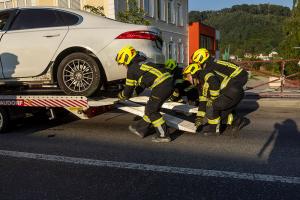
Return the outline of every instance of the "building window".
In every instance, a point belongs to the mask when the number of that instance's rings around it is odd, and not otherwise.
[[[179,43],[178,46],[178,52],[177,50],[178,54],[177,59],[178,63],[182,63],[180,64],[184,63],[184,47],[182,43]]]
[[[157,0],[157,18],[160,20],[165,21],[165,0]]]
[[[200,38],[201,38],[200,41],[200,46],[201,48],[205,48],[211,51],[212,49],[213,51],[213,38],[209,37],[205,35],[202,35],[201,33]]]
[[[79,0],[70,0],[70,8],[75,9],[81,9],[81,1]]]
[[[5,8],[13,8],[13,4],[12,0],[8,0],[10,1],[6,1],[4,2]]]
[[[178,59],[178,50],[177,46],[179,46],[175,43],[173,43],[173,53],[172,58],[178,62],[177,57]]]
[[[173,49],[174,43],[173,42],[169,42],[168,47],[167,51],[168,49],[168,59],[174,58],[173,57]]]
[[[23,7],[27,5],[26,4],[25,0],[18,0],[17,3],[18,8],[19,7]]]
[[[58,7],[68,8],[77,9],[81,9],[81,0],[58,0],[57,2]]]
[[[153,0],[142,0],[143,8],[143,9],[147,16],[152,17],[154,17],[154,9],[155,5],[154,7],[155,1]]]
[[[126,5],[127,10],[131,10],[129,9],[133,8],[134,2],[129,2],[131,1],[127,0]],[[139,6],[140,8],[140,2],[139,1],[135,1],[138,8]]]
[[[183,26],[183,16],[182,5],[179,3],[178,2],[176,9],[176,25],[179,26]]]
[[[18,0],[14,1],[10,0],[2,0],[0,3],[0,9],[4,9],[16,7],[19,7],[32,6],[31,0]]]
[[[33,4],[32,5],[32,0],[25,0],[26,2],[26,6],[32,6]]]
[[[68,0],[59,0],[58,3],[58,7],[66,8],[70,7],[69,6]]]
[[[143,8],[144,12],[148,15],[150,14],[150,1],[148,0],[143,0]]]
[[[174,4],[174,0],[168,0],[167,11],[168,19],[168,23],[170,23],[174,24],[175,22],[175,13]]]
[[[175,44],[177,43],[175,43],[171,41],[171,42],[168,43],[167,54],[167,58],[170,59],[172,58],[173,59],[177,61],[178,61],[178,55],[179,57],[178,53],[181,51],[178,49],[178,45]]]

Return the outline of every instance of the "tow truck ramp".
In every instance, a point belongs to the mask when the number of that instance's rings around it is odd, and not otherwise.
[[[99,104],[104,105],[108,105],[117,103],[116,107],[119,109],[124,111],[138,116],[143,117],[144,115],[145,106],[141,105],[142,104],[146,104],[149,99],[149,97],[145,96],[138,96],[140,97],[135,97],[125,101],[120,101],[119,102],[117,98],[111,98],[105,99],[98,101],[91,101],[89,102],[89,106],[98,106]],[[169,126],[178,130],[180,130],[186,132],[196,133],[196,128],[193,123],[163,112],[161,112],[161,113]],[[162,108],[171,110],[183,113],[197,113],[197,107],[185,104],[174,102],[167,102],[162,105]]]
[[[167,125],[178,130],[182,130],[181,131],[194,133],[196,132],[196,128],[194,125],[194,123],[182,119],[163,112],[161,112],[161,113],[166,121]],[[144,113],[145,107],[137,103],[130,101],[123,101],[123,102],[117,105],[117,108],[124,111],[143,117]]]
[[[110,106],[114,106],[119,109],[132,114],[137,115],[142,117],[144,113],[145,106],[143,104],[147,103],[149,97],[145,96],[135,97],[125,101],[120,101],[116,98],[89,99],[85,97],[81,96],[72,96],[38,95],[0,95],[0,118],[1,122],[0,125],[3,125],[3,122],[9,121],[5,118],[9,113],[9,107],[28,107],[32,109],[39,108],[44,108],[49,109],[53,115],[53,108],[63,108],[67,110],[75,115],[81,119],[88,119],[95,116],[99,113],[105,112],[105,107]],[[174,116],[172,115],[161,112],[168,125],[169,126],[176,129],[187,132],[195,133],[196,129],[193,123]],[[163,104],[162,108],[171,110],[182,113],[196,113],[197,109],[196,107],[184,104],[173,102],[167,102]],[[49,117],[54,119],[54,116]],[[1,126],[0,129],[1,132]]]

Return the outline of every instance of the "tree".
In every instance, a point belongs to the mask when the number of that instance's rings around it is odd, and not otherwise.
[[[281,47],[280,49],[283,56],[287,58],[300,58],[300,48],[299,50],[300,44],[300,5],[299,5],[293,8],[292,15],[289,19],[287,19],[285,23],[284,28],[285,37],[280,46]],[[297,47],[299,48],[294,48]]]
[[[267,54],[274,49],[277,50],[284,37],[284,32],[282,31],[283,25],[285,20],[292,16],[290,8],[286,7],[269,4],[251,5],[244,4],[242,5],[238,5],[217,11],[203,11],[205,12],[193,11],[190,12],[190,22],[202,20],[201,22],[215,28],[221,32],[221,39],[220,47],[222,50],[230,45],[230,50],[232,54],[238,55],[242,55],[247,52],[247,53],[258,54],[262,53]]]
[[[86,5],[82,8],[85,10],[94,14],[98,15],[105,16],[104,12],[104,8],[103,6],[99,6],[97,7],[89,5]]]
[[[136,0],[128,0],[128,9],[122,12],[119,12],[117,16],[117,20],[122,22],[136,24],[146,25],[150,25],[150,21],[144,18],[146,13],[142,10],[144,9],[139,8]]]

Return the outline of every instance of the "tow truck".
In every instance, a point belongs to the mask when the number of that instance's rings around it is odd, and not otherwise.
[[[84,96],[47,95],[32,95],[24,94],[16,95],[0,94],[0,133],[7,131],[7,129],[12,120],[24,117],[29,114],[41,112],[47,112],[50,120],[55,118],[55,109],[63,109],[73,114],[81,119],[88,119],[108,110],[113,107],[135,115],[142,116],[144,115],[145,104],[148,100],[149,97],[143,96],[135,97],[125,101],[120,101],[116,98],[103,97],[95,98],[88,98]],[[182,131],[195,133],[196,129],[194,123],[164,112],[161,112],[169,126]],[[162,107],[163,109],[172,110],[178,112],[189,114],[197,112],[197,108],[193,106],[185,104],[173,102],[165,102]]]

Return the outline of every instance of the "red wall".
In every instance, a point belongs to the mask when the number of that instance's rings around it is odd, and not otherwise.
[[[189,25],[189,57],[193,56],[191,55],[198,49],[203,47],[200,46],[201,36],[202,35],[204,35],[208,37],[212,38],[212,49],[210,53],[213,55],[215,54],[216,48],[216,30],[213,28],[209,26],[202,24],[199,22],[194,22]],[[191,58],[190,61],[191,63]]]

